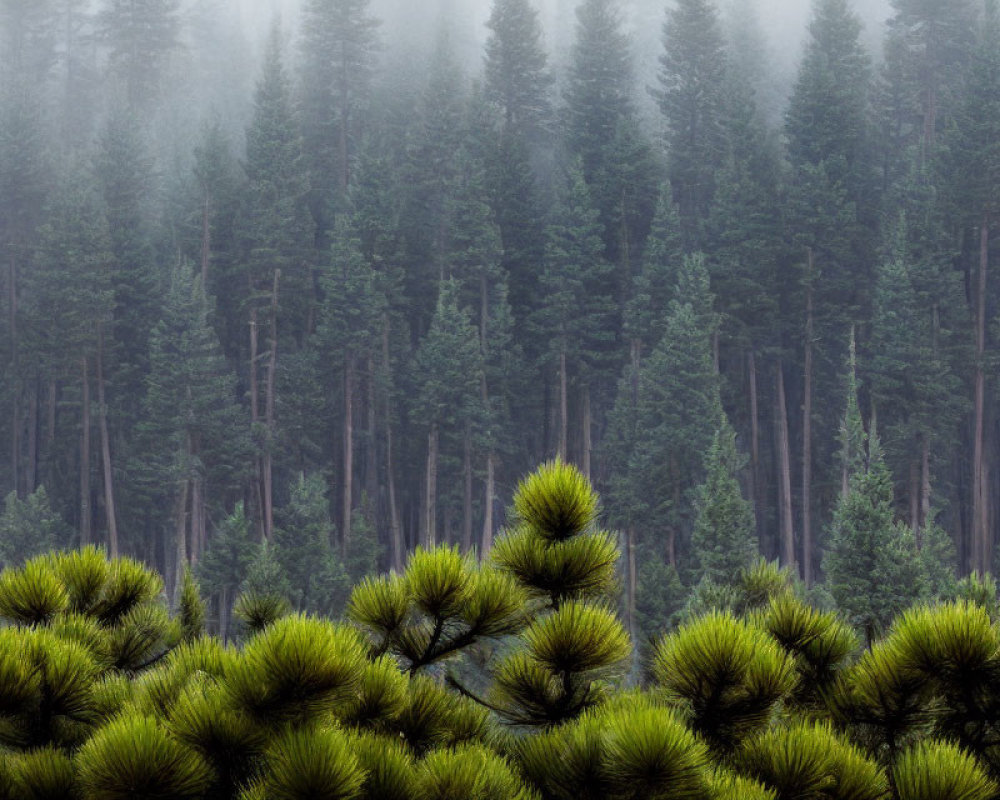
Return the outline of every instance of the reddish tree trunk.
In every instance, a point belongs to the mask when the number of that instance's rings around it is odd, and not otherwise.
[[[485,559],[492,548],[494,533],[494,517],[493,508],[495,500],[495,455],[491,449],[487,456],[485,489],[484,518],[481,547],[481,558]]]
[[[391,392],[387,390],[385,402],[386,458],[386,467],[390,516],[390,523],[392,535],[393,563],[397,570],[402,570],[404,566],[405,545],[395,490],[393,439],[391,407]],[[390,325],[388,315],[383,318],[383,361],[386,383],[391,386]]]
[[[759,438],[760,437],[756,356],[752,347],[748,353],[749,404],[750,410],[751,439],[750,443],[751,457],[751,475],[755,517],[758,540],[763,532],[761,493],[762,480],[761,475]]]

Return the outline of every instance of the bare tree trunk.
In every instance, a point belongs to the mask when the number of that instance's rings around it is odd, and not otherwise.
[[[792,512],[790,450],[787,410],[783,369],[779,362],[776,375],[778,402],[777,415],[777,431],[780,466],[779,471],[779,509],[781,556],[783,564],[790,567],[796,567],[794,532]]]
[[[37,487],[38,473],[38,445],[39,405],[40,401],[37,376],[31,379],[28,400],[28,460],[26,480],[26,490],[29,494],[34,492]]]
[[[751,469],[752,493],[757,534],[759,540],[763,533],[764,527],[762,517],[761,488],[762,483],[761,476],[760,454],[759,437],[760,439],[756,356],[752,346],[748,353],[748,368],[751,439],[750,445],[751,455]]]
[[[354,452],[353,437],[354,431],[353,404],[355,369],[353,353],[348,349],[345,353],[344,376],[344,417],[342,466],[343,470],[342,485],[341,554],[346,556],[351,536],[353,495],[353,458]]]
[[[985,213],[980,230],[980,259],[978,279],[976,330],[975,421],[974,444],[972,541],[974,554],[973,569],[981,573],[987,572],[990,566],[989,559],[988,503],[985,455],[985,364],[986,296],[989,243],[989,216]]]
[[[208,295],[208,276],[211,257],[211,227],[210,223],[211,207],[211,201],[210,194],[206,192],[203,199],[202,218],[201,265],[201,275],[202,291]]]
[[[672,492],[673,508],[678,509],[681,505],[680,469],[675,456],[672,454],[670,458],[670,470],[672,486]],[[672,523],[669,527],[668,532],[666,554],[668,564],[677,567],[677,534],[676,525]]]
[[[916,460],[912,460],[910,464],[909,475],[909,485],[908,490],[910,526],[919,547],[921,543],[920,508],[920,463]]]
[[[472,548],[472,531],[473,521],[472,517],[473,485],[472,454],[472,441],[471,426],[467,423],[464,436],[463,459],[463,479],[464,485],[463,504],[462,539],[461,546],[464,553],[469,552]]]
[[[376,408],[376,380],[373,355],[369,352],[366,362],[367,367],[366,386],[366,417],[367,435],[365,469],[365,492],[370,503],[375,507],[378,499],[377,419]]]
[[[264,453],[263,468],[264,539],[270,542],[273,532],[273,456],[272,452],[275,436],[275,390],[278,335],[277,330],[277,311],[280,270],[275,270],[273,284],[270,318],[270,353],[267,374],[267,383],[265,401],[265,418],[267,445]]]
[[[204,496],[202,478],[198,476],[191,481],[192,498],[191,503],[191,547],[189,558],[191,565],[196,566],[205,547],[206,543],[205,516],[205,500]]]
[[[559,378],[560,382],[560,418],[559,437],[558,456],[565,463],[568,458],[568,389],[567,358],[564,346],[560,354]]]
[[[807,587],[812,586],[812,557],[811,492],[812,464],[812,386],[813,354],[812,343],[814,330],[813,311],[813,290],[811,283],[807,288],[807,314],[805,336],[803,417],[802,518],[803,523],[802,540],[802,563],[803,579]],[[813,270],[813,252],[809,250],[810,276]]]
[[[98,347],[96,365],[96,372],[99,412],[99,427],[101,440],[106,514],[108,529],[108,544],[109,554],[113,559],[119,555],[119,547],[110,445],[105,397],[103,366],[103,354],[104,346],[103,327],[98,325]]]
[[[921,466],[921,510],[920,523],[921,529],[925,529],[931,522],[931,495],[930,458],[930,445],[928,437],[924,435],[922,443]]]
[[[176,556],[172,590],[168,596],[172,597],[175,607],[179,604],[184,567],[189,563],[189,550],[187,544],[188,516],[187,511],[189,499],[189,491],[190,481],[185,478],[182,483],[177,502],[175,526],[175,544]]]
[[[495,455],[491,448],[487,456],[485,491],[484,518],[480,555],[482,559],[486,558],[492,548],[494,535],[494,506],[496,490],[495,485]]]
[[[386,390],[385,399],[386,465],[393,555],[393,564],[397,570],[402,570],[404,566],[405,545],[397,501],[394,476],[394,460],[391,406],[391,392]],[[387,385],[391,385],[390,328],[390,323],[388,315],[383,316],[383,363]]]
[[[260,420],[259,405],[258,357],[258,312],[256,306],[251,309],[250,332],[250,391],[251,421],[255,437],[257,433],[257,426]],[[261,488],[263,479],[263,466],[261,454],[255,455],[255,473],[252,485],[252,498],[259,539],[265,539],[263,495]]]
[[[83,547],[93,542],[92,530],[92,517],[90,477],[90,429],[91,425],[90,414],[90,394],[88,357],[84,356],[81,360],[82,367],[81,430],[80,465],[80,507],[81,511],[80,528],[80,542]]]
[[[583,420],[582,430],[583,436],[582,471],[588,480],[591,480],[592,470],[592,425],[591,392],[589,384],[583,388],[582,416]]]
[[[45,442],[47,447],[51,447],[55,440],[56,418],[57,394],[58,394],[57,383],[54,378],[50,378],[48,385],[46,417],[47,417]]]
[[[626,592],[625,605],[626,627],[633,639],[637,634],[636,609],[637,560],[636,553],[635,530],[634,524],[629,524],[626,529],[625,537],[626,567],[625,583]]]
[[[425,546],[429,548],[434,547],[437,539],[436,530],[437,523],[436,516],[437,478],[439,434],[437,423],[433,423],[428,436],[428,452],[426,469],[425,526]]]
[[[9,331],[11,352],[11,362],[14,379],[13,386],[11,452],[11,472],[13,489],[19,496],[21,493],[20,458],[21,441],[20,384],[18,372],[18,328],[17,323],[18,309],[17,286],[17,264],[12,254],[9,261],[8,288]]]

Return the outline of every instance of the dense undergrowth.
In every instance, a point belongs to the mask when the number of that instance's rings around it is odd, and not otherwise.
[[[615,611],[617,538],[597,526],[597,496],[576,469],[555,462],[522,481],[514,501],[517,522],[482,564],[449,548],[415,552],[404,573],[366,579],[353,591],[345,623],[288,613],[267,594],[246,595],[237,605],[247,628],[240,644],[205,635],[203,607],[189,575],[175,614],[168,613],[159,576],[129,558],[110,560],[96,548],[44,556],[0,575],[0,711],[0,799],[239,798],[246,800],[580,800],[614,798],[693,800],[988,800],[1000,795],[1000,637],[988,603],[969,600],[911,609],[870,649],[837,615],[813,609],[797,596],[786,573],[764,562],[738,576],[740,604],[690,620],[650,648],[641,688],[626,685],[632,645]]]

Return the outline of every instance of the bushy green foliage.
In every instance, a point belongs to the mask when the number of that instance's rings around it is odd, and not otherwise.
[[[495,564],[478,564],[452,547],[418,550],[404,574],[367,578],[353,591],[349,625],[274,608],[274,594],[246,592],[241,601],[251,629],[241,646],[226,645],[202,633],[199,594],[190,574],[183,576],[178,614],[171,618],[158,577],[135,560],[109,559],[98,549],[41,556],[0,578],[6,626],[0,630],[0,797],[112,800],[116,798],[339,800],[632,800],[637,797],[670,800],[985,800],[995,796],[1000,760],[1000,703],[995,687],[1000,668],[1000,639],[989,612],[994,593],[988,580],[966,583],[967,600],[911,608],[894,621],[886,637],[858,656],[859,636],[840,616],[808,606],[786,571],[764,561],[739,570],[727,587],[727,608],[689,617],[653,649],[649,686],[616,688],[632,643],[606,600],[610,584],[600,560],[595,564],[577,542],[604,542],[596,530],[597,498],[576,469],[555,461],[524,482],[517,498],[519,550],[501,548]],[[537,579],[538,572],[514,569],[533,547],[571,577],[565,585]],[[498,655],[480,675],[455,666],[488,641]]]

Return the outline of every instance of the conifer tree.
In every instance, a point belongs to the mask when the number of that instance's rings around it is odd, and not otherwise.
[[[585,475],[589,476],[591,467],[592,393],[601,380],[606,379],[613,364],[611,348],[617,312],[611,277],[614,267],[604,258],[597,211],[594,206],[581,169],[577,165],[568,171],[566,189],[555,209],[547,231],[545,266],[542,281],[546,296],[539,324],[550,344],[546,359],[558,370],[559,424],[557,452],[560,458],[568,458],[569,428],[569,395],[571,381],[575,382],[580,393],[582,437],[579,461]]]
[[[64,521],[52,508],[45,488],[41,486],[22,500],[13,492],[5,498],[3,510],[0,514],[0,562],[5,567],[14,566],[50,550],[58,549],[70,543],[71,531]]]
[[[547,70],[547,57],[542,45],[542,32],[537,13],[528,0],[494,0],[487,26],[490,32],[486,43],[484,84],[485,96],[497,109],[505,136],[516,138],[538,134],[550,117],[550,104],[548,90],[551,79]]]
[[[668,175],[683,227],[685,245],[689,251],[704,249],[705,243],[700,221],[707,217],[715,188],[716,176],[725,152],[723,126],[725,114],[723,88],[727,70],[725,47],[717,12],[710,0],[683,0],[669,10],[663,28],[663,54],[660,58],[658,101],[667,124]]]
[[[176,529],[163,537],[172,544],[176,559],[176,581],[187,563],[196,563],[207,544],[210,517],[240,488],[247,475],[246,465],[250,456],[249,430],[237,401],[235,382],[209,320],[210,308],[199,278],[192,274],[192,267],[182,264],[174,270],[161,321],[154,328],[151,335],[150,370],[146,377],[143,421],[138,425],[137,438],[145,457],[136,459],[133,467],[146,493],[159,508],[164,518],[173,520]]]
[[[124,91],[125,98],[131,111],[137,113],[148,109],[150,101],[157,96],[167,71],[172,53],[181,43],[180,0],[106,0],[98,15],[98,28],[109,49],[109,61],[112,74]]]
[[[750,566],[757,552],[754,514],[752,504],[743,498],[738,478],[746,460],[736,449],[735,433],[725,418],[705,458],[706,480],[696,489],[695,518],[691,537],[692,569],[692,584],[704,579],[723,584],[732,581],[739,569]]]
[[[478,335],[466,310],[460,307],[458,285],[454,280],[441,282],[436,311],[429,330],[416,353],[412,379],[418,392],[411,410],[411,416],[427,434],[426,464],[421,507],[423,515],[420,528],[425,546],[433,546],[438,540],[438,478],[441,455],[447,452],[448,445],[460,441],[468,425],[482,413],[481,397],[482,357]]]
[[[310,206],[313,212],[321,249],[326,245],[324,235],[332,227],[334,210],[345,211],[346,194],[369,96],[379,23],[371,14],[369,0],[309,0],[303,8],[301,38],[302,64],[301,69],[303,138],[309,163]]]

